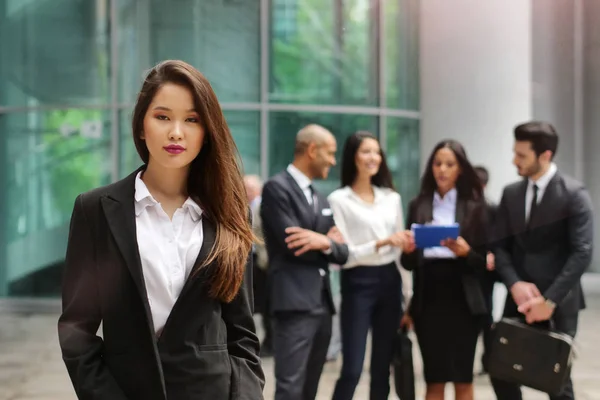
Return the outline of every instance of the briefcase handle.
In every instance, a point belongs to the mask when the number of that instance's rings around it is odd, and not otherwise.
[[[524,324],[531,327],[541,329],[547,330],[551,332],[562,333],[562,332],[557,331],[555,321],[552,319],[545,321],[549,324],[540,323],[528,324],[524,318],[518,317],[506,317],[505,319]],[[572,356],[574,359],[577,358],[578,348],[577,343],[573,337],[572,340]]]
[[[552,331],[556,331],[556,325],[553,319],[551,319],[547,321],[530,324],[525,321],[527,320],[523,317],[512,317],[508,318],[505,319],[507,319],[524,324],[525,324],[534,328],[538,328],[540,329]]]

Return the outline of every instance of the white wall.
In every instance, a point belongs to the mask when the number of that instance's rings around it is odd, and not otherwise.
[[[584,141],[584,170],[585,182],[592,198],[595,212],[594,224],[595,228],[594,259],[592,266],[593,271],[600,272],[600,180],[596,175],[600,169],[600,63],[600,1],[584,2],[585,33],[584,52],[585,59],[584,92],[584,130],[585,134]]]
[[[474,164],[484,164],[490,171],[491,178],[488,195],[492,200],[499,200],[502,189],[506,184],[518,179],[512,160],[513,129],[516,124],[529,120],[532,114],[531,67],[531,5],[529,0],[422,0],[420,14],[421,133],[421,158],[424,165],[435,143],[446,138],[454,138],[465,145],[469,157]]]
[[[574,100],[581,94],[577,91],[576,80],[580,61],[576,57],[576,25],[576,8],[574,0],[532,0],[532,114],[534,119],[543,120],[552,123],[557,130],[560,138],[557,154],[555,161],[562,172],[580,179],[583,164],[581,144],[578,137],[581,121],[581,116],[578,112],[578,103]]]

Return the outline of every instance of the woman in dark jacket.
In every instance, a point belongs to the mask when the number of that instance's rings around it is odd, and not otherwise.
[[[478,334],[481,326],[480,318],[486,314],[486,306],[480,283],[481,274],[486,271],[486,207],[480,182],[461,145],[457,141],[448,140],[439,143],[434,149],[429,159],[422,181],[420,193],[410,204],[407,220],[407,227],[414,223],[452,224],[456,222],[460,224],[460,236],[455,240],[444,240],[439,247],[423,249],[406,249],[400,259],[404,268],[413,271],[413,297],[403,323],[414,325],[424,363],[424,373],[427,386],[426,400],[439,400],[444,398],[444,389],[447,382],[454,383],[457,400],[473,400],[473,365]]]
[[[138,97],[133,116],[133,140],[144,165],[123,180],[78,196],[75,202],[69,235],[62,297],[63,309],[58,326],[62,354],[78,398],[92,400],[201,400],[262,399],[263,375],[258,354],[259,348],[252,315],[251,262],[249,257],[253,239],[248,206],[241,174],[237,164],[235,145],[211,86],[200,72],[182,61],[166,61],[153,68],[146,78]],[[102,322],[103,338],[96,334]]]

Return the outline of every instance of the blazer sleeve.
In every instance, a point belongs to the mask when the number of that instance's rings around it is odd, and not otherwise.
[[[480,216],[473,222],[476,228],[474,232],[473,243],[470,243],[471,248],[466,257],[466,266],[478,274],[487,272],[486,267],[487,253],[489,249],[490,229],[489,222],[490,220],[489,215],[490,211],[486,203],[481,203],[475,207],[477,207],[478,212],[475,214]]]
[[[320,268],[319,264],[315,263],[316,257],[325,257],[328,262],[342,265],[345,264],[348,257],[348,247],[344,244],[339,244],[332,241],[331,246],[331,251],[327,254],[320,252],[310,251],[298,256],[295,255],[293,249],[289,249],[285,240],[287,236],[285,232],[286,228],[291,227],[301,227],[300,222],[292,212],[293,208],[289,198],[285,193],[283,188],[275,181],[270,180],[266,183],[263,189],[260,213],[263,229],[271,234],[265,236],[275,241],[274,245],[288,257],[296,257],[303,261],[308,265],[315,265],[315,268]]]
[[[94,241],[89,222],[85,216],[82,194],[76,199],[70,225],[62,289],[62,313],[58,322],[58,335],[63,358],[78,399],[93,400],[127,400],[125,395],[103,362],[103,340],[96,334],[102,318],[98,294]]]
[[[324,254],[328,262],[335,264],[342,265],[346,264],[349,256],[349,249],[346,243],[337,243],[334,241],[330,241],[331,245],[330,252]]]
[[[494,244],[495,268],[500,278],[509,290],[513,285],[521,280],[517,273],[515,268],[511,260],[511,249],[514,238],[510,229],[508,208],[507,189],[505,189],[495,215],[495,225],[493,242]]]
[[[222,303],[222,317],[227,329],[227,336],[228,350],[232,366],[232,381],[231,400],[258,400],[263,399],[263,390],[265,382],[265,376],[262,368],[259,354],[260,344],[256,332],[252,311],[253,300],[252,277],[252,259],[249,255],[244,275],[244,279],[237,295],[231,303]]]
[[[571,253],[560,273],[555,279],[549,289],[544,293],[544,297],[550,299],[556,304],[560,304],[571,289],[579,282],[581,277],[590,264],[592,259],[593,239],[593,214],[591,200],[587,191],[582,186],[572,194],[569,205],[568,230],[568,237]]]

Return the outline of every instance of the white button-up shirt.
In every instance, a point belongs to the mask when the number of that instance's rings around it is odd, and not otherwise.
[[[433,202],[433,219],[432,224],[445,225],[454,224],[456,220],[457,190],[453,188],[442,198],[437,191],[434,193]],[[449,248],[441,246],[424,249],[424,258],[456,258],[456,256]]]
[[[141,178],[141,172],[136,176],[135,187],[135,211],[136,217],[137,239],[145,285],[154,325],[154,330],[158,332],[163,328],[172,309],[181,292],[188,277],[194,266],[203,242],[203,232],[201,220],[202,210],[191,198],[187,199],[181,208],[176,210],[171,221],[160,203],[155,200]]]
[[[376,266],[385,265],[393,262],[397,262],[400,256],[400,249],[392,246],[384,246],[377,250],[376,241],[385,239],[394,233],[405,229],[401,198],[398,193],[390,189],[373,186],[374,196],[374,203],[368,203],[363,200],[349,187],[345,187],[332,192],[328,198],[336,224],[349,247],[349,259],[343,268],[349,268],[359,266]]]

